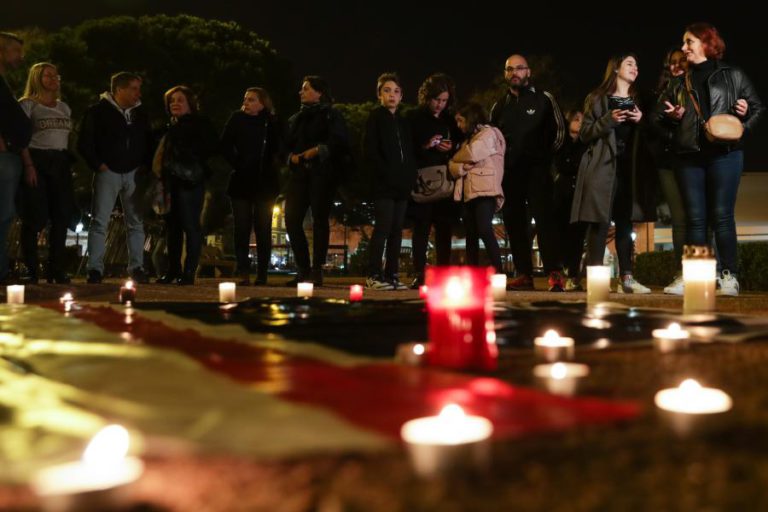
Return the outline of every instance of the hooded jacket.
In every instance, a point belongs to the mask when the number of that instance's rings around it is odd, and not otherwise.
[[[364,152],[366,161],[373,170],[374,181],[373,186],[374,198],[387,198],[399,200],[408,199],[416,179],[416,167],[413,154],[412,137],[409,124],[406,119],[396,113],[392,113],[386,108],[379,106],[370,113],[366,126],[364,138]]]
[[[454,200],[467,202],[478,197],[496,197],[496,211],[500,210],[504,202],[504,195],[502,187],[502,182],[504,174],[504,158],[506,146],[505,139],[499,129],[491,126],[478,126],[478,130],[468,141],[464,142],[449,163],[449,169],[452,175],[457,179],[454,189]],[[465,164],[470,166],[468,170],[463,169]]]

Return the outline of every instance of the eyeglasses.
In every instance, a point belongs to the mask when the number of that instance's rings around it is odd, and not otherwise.
[[[529,68],[528,66],[524,66],[520,65],[522,66],[515,66],[513,67],[509,66],[504,68],[504,71],[509,73],[520,72],[528,70]]]

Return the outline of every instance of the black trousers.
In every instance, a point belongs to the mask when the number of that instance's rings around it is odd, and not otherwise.
[[[509,239],[515,267],[518,275],[532,275],[533,270],[532,257],[532,236],[530,218],[535,219],[538,241],[545,272],[562,271],[562,257],[558,239],[556,219],[552,205],[554,194],[553,180],[549,164],[535,164],[505,170],[503,186],[505,201],[502,212],[505,226]]]
[[[408,212],[413,221],[412,243],[414,270],[417,275],[423,275],[426,267],[428,242],[432,224],[435,228],[436,265],[450,265],[452,236],[453,226],[458,217],[458,204],[450,198],[432,203],[409,203]]]
[[[250,264],[249,251],[251,231],[255,231],[257,248],[257,278],[266,278],[270,262],[272,245],[272,219],[275,197],[263,197],[252,199],[231,199],[234,219],[234,242],[238,273],[245,274],[250,273]]]
[[[290,243],[294,254],[300,277],[304,277],[308,275],[311,269],[319,273],[327,258],[330,231],[329,226],[330,209],[335,186],[327,174],[316,167],[311,169],[302,168],[293,170],[289,181],[285,204],[285,214],[286,230],[290,238]],[[311,265],[310,260],[308,240],[303,228],[303,223],[307,212],[311,208],[313,223],[313,256]]]
[[[577,278],[581,277],[581,265],[587,227],[586,223],[581,222],[575,223],[570,223],[572,201],[573,203],[575,177],[565,175],[561,175],[555,185],[555,199],[554,204],[557,227],[557,235],[561,241],[560,245],[562,252],[563,263],[569,278]]]
[[[64,272],[64,254],[67,230],[74,208],[74,198],[70,156],[67,151],[30,149],[30,153],[37,172],[37,185],[31,188],[24,179],[21,186],[22,202],[21,215],[22,221],[21,238],[23,257],[26,265],[30,272],[36,275],[38,266],[38,235],[50,221],[49,237],[49,255],[47,273],[50,277]]]
[[[185,236],[186,236],[186,255],[182,273],[194,276],[198,266],[202,249],[203,239],[203,234],[200,217],[202,212],[205,190],[204,182],[191,186],[183,184],[172,178],[170,182],[171,210],[166,217],[167,239],[169,262],[168,274],[172,276],[178,276],[182,274],[181,259]]]
[[[497,273],[503,273],[500,251],[493,228],[492,221],[496,206],[496,199],[492,197],[480,197],[464,203],[464,219],[466,231],[466,241],[467,263],[474,266],[479,266],[479,240],[482,240],[491,263]]]
[[[374,202],[375,218],[374,228],[369,247],[370,260],[369,265],[369,276],[381,275],[382,259],[386,242],[386,261],[383,274],[384,278],[392,278],[399,272],[399,260],[402,238],[402,232],[408,200],[400,199],[378,198]]]

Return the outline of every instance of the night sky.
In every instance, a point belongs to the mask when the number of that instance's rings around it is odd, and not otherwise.
[[[746,2],[721,2],[701,11],[667,12],[671,7],[692,5],[674,2],[573,3],[570,8],[551,1],[525,1],[505,2],[511,7],[495,7],[499,2],[462,2],[457,10],[439,2],[311,2],[220,0],[199,2],[171,0],[44,0],[36,2],[16,2],[0,19],[3,29],[35,25],[50,29],[78,23],[86,19],[119,14],[186,14],[237,21],[271,42],[278,52],[292,63],[297,82],[305,74],[321,74],[329,80],[337,101],[354,102],[375,99],[375,78],[383,71],[396,70],[402,75],[406,101],[415,102],[418,85],[430,72],[443,71],[457,79],[459,99],[487,86],[501,73],[503,62],[510,53],[552,56],[566,97],[582,99],[600,81],[609,55],[629,49],[639,56],[641,88],[653,88],[659,75],[661,61],[668,47],[680,44],[685,25],[694,21],[709,21],[717,26],[727,43],[726,62],[743,67],[755,84],[764,102],[768,101],[768,69],[764,64],[765,43],[759,35],[765,31],[764,22]],[[768,132],[766,119],[747,147],[747,170],[768,172],[768,150],[758,143]]]

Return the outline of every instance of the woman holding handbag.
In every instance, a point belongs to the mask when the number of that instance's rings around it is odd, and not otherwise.
[[[732,296],[739,295],[736,228],[734,212],[738,188],[743,167],[742,139],[744,134],[752,130],[763,113],[764,108],[751,82],[744,72],[723,62],[725,44],[715,27],[706,23],[696,23],[687,27],[683,37],[682,49],[689,64],[684,81],[673,81],[660,98],[654,118],[663,128],[667,129],[675,152],[681,158],[676,177],[684,196],[687,218],[686,243],[692,245],[708,245],[707,228],[709,223],[714,234],[722,268],[718,294]],[[714,132],[722,126],[726,131],[718,134]]]
[[[479,266],[479,240],[483,241],[491,264],[497,273],[503,273],[500,251],[492,223],[493,215],[502,208],[504,196],[501,184],[504,172],[504,157],[506,145],[504,137],[498,128],[488,125],[488,119],[482,106],[476,103],[469,103],[458,111],[455,118],[459,129],[467,137],[449,163],[450,172],[457,179],[454,190],[454,200],[463,203],[466,238],[467,264]]]

